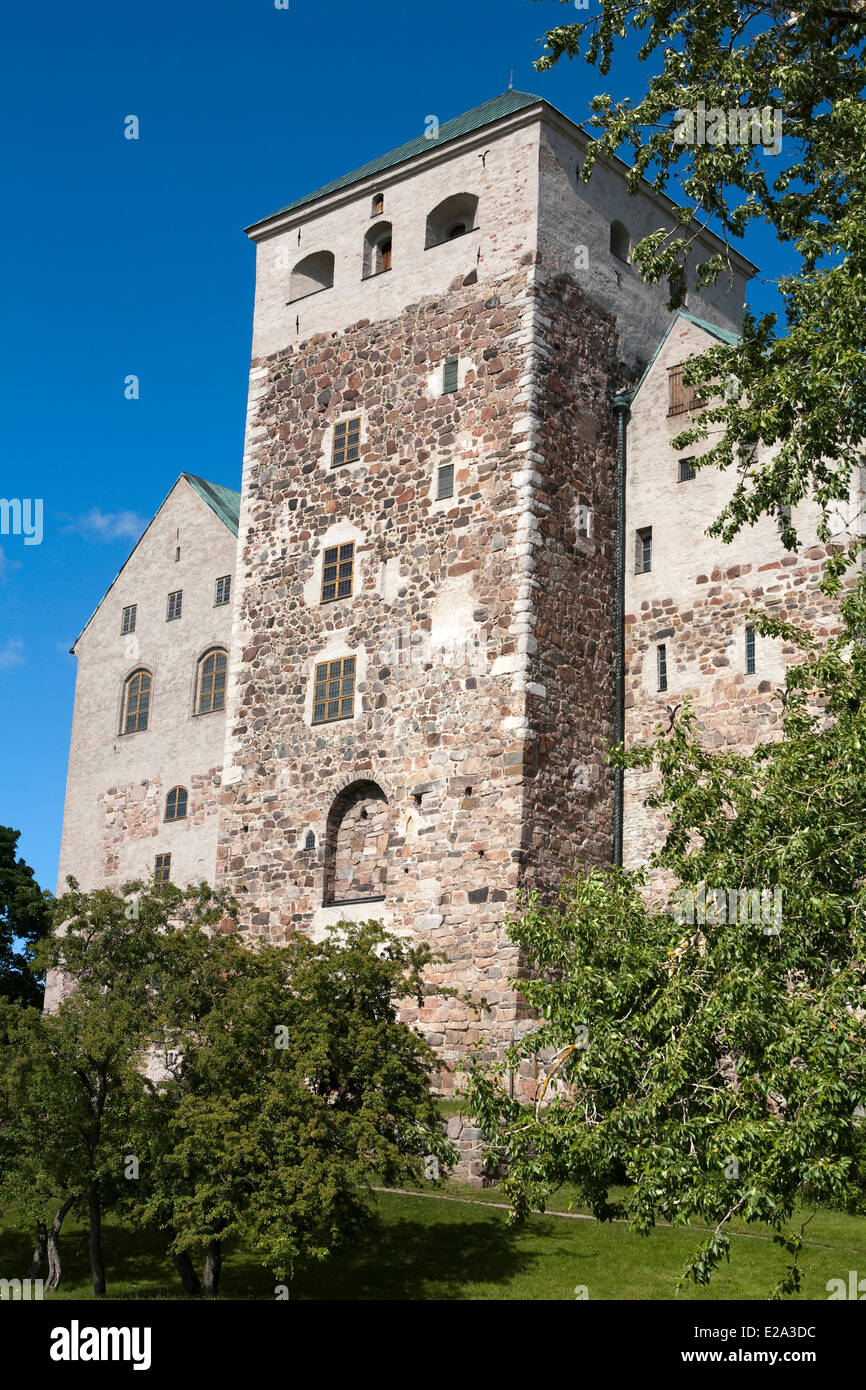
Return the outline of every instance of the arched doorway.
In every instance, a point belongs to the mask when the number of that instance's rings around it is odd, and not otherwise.
[[[324,862],[323,905],[379,901],[385,897],[390,833],[390,821],[388,801],[382,789],[372,780],[358,780],[343,789],[335,798],[327,819]]]

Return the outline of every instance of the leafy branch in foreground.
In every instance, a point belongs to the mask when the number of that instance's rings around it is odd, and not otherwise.
[[[862,97],[866,10],[862,0],[805,0],[795,11],[783,0],[601,0],[597,15],[547,31],[537,70],[550,70],[562,57],[583,58],[606,76],[617,50],[632,35],[640,41],[639,59],[661,62],[638,101],[596,95],[588,125],[600,134],[587,151],[583,178],[590,178],[595,160],[626,153],[630,192],[645,178],[675,202],[673,225],[659,228],[636,245],[633,256],[646,281],[668,280],[671,308],[682,306],[687,287],[686,262],[700,226],[717,229],[727,250],[707,257],[695,270],[697,288],[715,281],[731,264],[729,250],[754,222],[763,222],[790,251],[792,270],[777,281],[785,316],[746,314],[740,344],[717,346],[690,361],[684,377],[688,383],[729,382],[728,391],[672,442],[679,449],[724,430],[701,456],[702,467],[736,468],[734,495],[709,530],[727,540],[765,513],[779,517],[786,545],[797,548],[796,530],[786,519],[786,509],[809,496],[821,508],[821,540],[832,535],[834,505],[847,505],[866,433],[866,106]],[[752,143],[749,113],[773,113],[773,142]],[[697,112],[721,113],[725,121],[706,124],[706,139],[697,141]],[[755,458],[758,444],[773,456]]]
[[[666,910],[644,901],[645,873],[595,870],[568,878],[552,906],[533,896],[509,930],[527,960],[527,976],[515,982],[540,1022],[496,1067],[477,1066],[469,1075],[466,1095],[487,1137],[488,1159],[509,1164],[505,1187],[517,1218],[543,1206],[553,1189],[569,1181],[600,1220],[622,1215],[645,1235],[659,1222],[710,1227],[682,1276],[703,1285],[732,1251],[730,1232],[734,1219],[769,1227],[791,1259],[774,1296],[799,1289],[801,1233],[790,1227],[796,1207],[807,1201],[849,1206],[862,1139],[858,1110],[866,1105],[866,954],[862,935],[866,900],[866,580],[842,602],[843,631],[821,645],[786,627],[804,656],[787,674],[782,737],[747,754],[707,752],[689,709],[655,745],[614,756],[623,766],[656,766],[661,777],[652,804],[666,809],[671,829],[654,862],[679,884]],[[502,1072],[537,1054],[566,1057],[557,1069],[552,1102],[535,1108],[505,1093]],[[781,894],[781,923],[762,910],[760,891]],[[684,910],[702,894],[709,908],[702,922]],[[613,1201],[610,1189],[625,1179],[626,1193]],[[781,629],[765,618],[765,631]]]

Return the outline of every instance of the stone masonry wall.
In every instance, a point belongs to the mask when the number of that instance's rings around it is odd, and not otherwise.
[[[817,515],[810,503],[798,504],[792,517],[802,544],[798,554],[785,551],[775,519],[764,518],[726,544],[705,534],[731,495],[736,479],[715,469],[698,470],[695,477],[680,482],[679,456],[700,456],[706,444],[676,451],[670,441],[688,425],[688,414],[669,414],[668,370],[705,349],[713,340],[702,328],[678,318],[633,401],[628,432],[625,617],[626,663],[625,728],[627,745],[644,744],[669,727],[671,716],[688,697],[695,709],[702,739],[708,748],[730,747],[745,752],[780,733],[780,703],[775,693],[783,687],[786,667],[800,656],[792,643],[755,635],[755,673],[746,672],[745,636],[750,608],[764,609],[823,637],[838,626],[838,600],[828,600],[818,587],[829,551],[815,540]],[[633,770],[625,776],[624,845],[627,866],[645,863],[664,835],[664,817],[644,806],[655,772]],[[830,528],[837,542],[859,528],[860,483],[847,507],[841,507]],[[652,569],[636,573],[636,530],[652,528]],[[657,648],[664,643],[667,657],[667,691],[657,690]],[[665,887],[659,875],[652,886],[657,891]]]
[[[227,751],[218,860],[220,876],[242,902],[242,930],[278,941],[297,928],[317,934],[342,917],[375,917],[430,944],[450,959],[431,979],[470,993],[474,1001],[431,999],[425,1008],[404,1010],[453,1066],[490,1026],[509,1037],[516,1005],[504,981],[516,962],[499,925],[520,878],[524,783],[525,684],[514,671],[522,484],[528,428],[523,407],[525,344],[531,310],[526,267],[484,290],[456,281],[447,297],[429,297],[386,324],[359,323],[252,364],[257,389],[244,486],[235,659],[230,679]],[[347,909],[324,904],[324,861],[329,813],[336,799],[356,782],[375,781],[386,801],[384,903]],[[351,654],[358,664],[354,718],[327,724],[311,723],[311,679],[317,662]],[[319,599],[323,548],[351,537],[357,548],[353,596],[324,605]],[[333,469],[328,445],[335,420],[362,415],[361,459]],[[455,497],[435,502],[437,466],[454,463]],[[440,369],[448,356],[460,358],[460,389],[443,396]],[[315,834],[316,850],[304,850],[308,830]]]
[[[603,760],[614,735],[614,697],[616,524],[616,432],[609,401],[617,380],[616,321],[596,309],[568,276],[538,277],[536,315],[539,370],[536,403],[538,435],[532,462],[538,477],[536,496],[537,545],[531,580],[535,609],[527,719],[533,733],[525,815],[529,848],[528,881],[550,889],[576,861],[594,864],[610,863],[612,845],[613,776]]]

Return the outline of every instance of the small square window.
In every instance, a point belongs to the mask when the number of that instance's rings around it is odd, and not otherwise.
[[[169,594],[168,599],[167,621],[175,620],[180,618],[182,614],[182,605],[183,591],[177,591]]]
[[[696,470],[693,457],[679,459],[679,482],[690,481],[696,477]]]
[[[353,718],[356,665],[356,657],[348,657],[333,661],[317,664],[315,668],[313,715],[313,725]]]
[[[667,691],[668,685],[667,675],[666,646],[663,644],[657,647],[657,687],[659,692]]]
[[[126,635],[134,632],[136,627],[137,605],[131,605],[123,609],[122,620],[122,635]]]
[[[360,441],[361,417],[354,418],[336,423],[334,427],[332,455],[332,466],[339,466],[348,462],[357,461],[360,456]]]
[[[454,493],[454,464],[447,464],[440,467],[437,474],[437,483],[436,500],[445,500],[453,497]]]
[[[443,393],[449,393],[456,392],[458,388],[458,359],[452,358],[444,362],[443,373]]]
[[[331,602],[337,599],[351,596],[353,588],[353,577],[355,544],[354,542],[326,548],[323,556],[321,602]]]
[[[155,855],[154,880],[157,883],[167,883],[170,881],[171,859],[171,853],[159,854]]]
[[[635,573],[645,573],[650,571],[652,567],[652,527],[640,529],[636,531]]]
[[[745,632],[745,664],[746,674],[755,674],[756,670],[755,628],[751,626],[747,626]]]
[[[222,606],[230,603],[231,575],[216,579],[215,606]]]

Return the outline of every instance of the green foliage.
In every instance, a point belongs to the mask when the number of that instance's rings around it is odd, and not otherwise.
[[[39,888],[32,870],[23,859],[15,856],[20,832],[0,825],[0,998],[10,999],[21,1004],[38,1005],[42,1002],[43,982],[41,975],[33,969],[33,948],[47,933],[50,923],[51,894]],[[24,949],[15,950],[16,938]]]
[[[47,1205],[73,1196],[78,1210],[89,1209],[96,1265],[101,1263],[98,1232],[102,1209],[116,1209],[164,1232],[175,1256],[198,1256],[237,1235],[282,1279],[299,1256],[323,1257],[369,1221],[372,1183],[421,1178],[430,1153],[445,1167],[455,1160],[428,1082],[436,1057],[420,1036],[397,1019],[399,999],[424,1000],[423,972],[431,953],[393,938],[379,924],[345,925],[320,945],[297,935],[283,947],[245,945],[232,927],[233,901],[207,887],[129,884],[121,895],[105,889],[82,894],[73,880],[55,907],[56,933],[39,947],[39,961],[71,984],[55,1014],[5,1005],[0,1015],[0,1193],[38,1221]]]
[[[436,1057],[424,1041],[397,1018],[397,1000],[423,997],[422,970],[431,957],[425,947],[413,948],[388,935],[379,924],[341,925],[337,933],[318,945],[299,935],[282,947],[244,948],[234,936],[210,938],[191,929],[175,932],[166,944],[162,1047],[178,1054],[171,1079],[152,1089],[135,1121],[134,1150],[142,1156],[141,1194],[131,1194],[140,1217],[174,1231],[174,1249],[194,1253],[231,1236],[241,1237],[279,1278],[286,1278],[298,1257],[322,1258],[369,1222],[371,1184],[421,1177],[425,1155],[435,1154],[443,1166],[454,1161],[429,1084]]]
[[[571,1180],[599,1218],[626,1215],[643,1234],[660,1221],[700,1223],[713,1229],[686,1267],[685,1277],[702,1285],[730,1253],[729,1226],[734,1216],[770,1227],[792,1259],[775,1293],[795,1292],[799,1277],[799,1235],[786,1227],[801,1195],[835,1205],[849,1205],[858,1187],[855,1157],[863,1141],[856,1110],[866,1104],[863,917],[866,910],[866,582],[842,603],[844,630],[821,647],[787,627],[805,658],[787,674],[782,738],[745,755],[704,750],[689,709],[653,746],[614,756],[622,766],[657,766],[661,778],[652,804],[666,808],[671,830],[655,864],[688,888],[782,890],[781,930],[750,913],[715,912],[697,931],[677,913],[645,904],[642,873],[589,872],[565,882],[552,908],[533,898],[510,930],[530,967],[519,987],[542,1023],[507,1055],[508,1067],[546,1048],[564,1055],[554,1101],[537,1112],[504,1094],[501,1068],[478,1068],[469,1079],[468,1100],[488,1136],[490,1157],[510,1163],[507,1189],[517,1218],[543,1205],[554,1187]],[[610,1179],[619,1164],[630,1186],[624,1200],[609,1202]],[[782,624],[764,618],[764,631],[781,633]]]
[[[630,33],[641,39],[640,58],[660,65],[639,101],[594,97],[589,125],[600,134],[588,151],[583,177],[590,178],[594,161],[623,150],[630,161],[629,188],[636,191],[641,176],[675,200],[678,219],[643,239],[633,253],[641,273],[649,282],[668,279],[672,309],[682,304],[686,288],[685,262],[694,238],[691,222],[712,225],[729,248],[756,220],[769,226],[788,251],[793,271],[778,280],[785,326],[774,315],[746,316],[740,345],[718,345],[689,363],[685,380],[696,383],[730,381],[731,388],[672,442],[677,450],[712,435],[712,446],[700,456],[702,465],[737,469],[736,489],[710,531],[727,539],[764,513],[779,516],[786,545],[796,548],[796,531],[784,518],[784,509],[811,495],[823,512],[822,538],[829,536],[833,502],[846,502],[866,431],[866,107],[862,98],[866,10],[860,0],[807,0],[795,10],[781,0],[634,0],[600,0],[600,12],[548,32],[538,70],[547,70],[564,57],[582,57],[606,75],[618,46]],[[710,111],[780,111],[782,148],[776,155],[751,142],[683,143],[675,138],[684,111],[696,112],[700,101]],[[697,282],[704,285],[727,273],[728,254],[711,257],[698,267]],[[760,463],[751,457],[756,443],[774,451]]]

